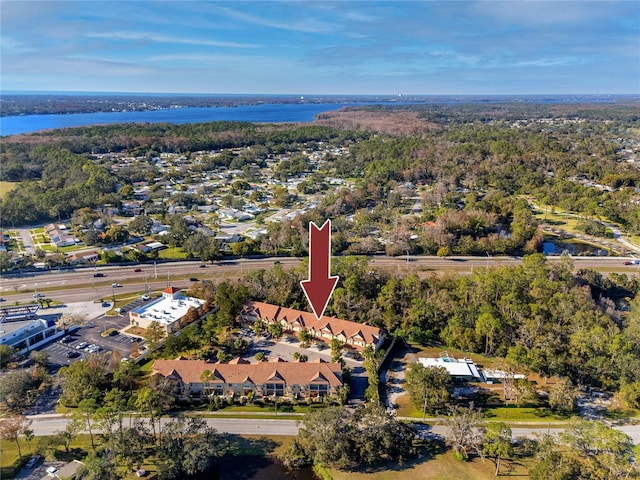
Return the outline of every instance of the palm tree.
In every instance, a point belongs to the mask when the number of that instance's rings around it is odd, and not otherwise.
[[[214,376],[212,372],[209,369],[205,370],[201,373],[200,379],[203,383],[203,385],[202,394],[205,395],[206,390],[210,390],[208,395],[210,402],[211,403],[213,395],[210,389],[209,383]]]

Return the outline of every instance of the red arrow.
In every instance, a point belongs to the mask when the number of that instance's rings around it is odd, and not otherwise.
[[[331,220],[326,220],[322,227],[318,228],[313,221],[309,223],[309,280],[304,280],[300,282],[302,288],[310,304],[314,314],[319,321],[322,317],[339,278],[338,276],[330,276],[331,246],[330,238],[331,232]]]

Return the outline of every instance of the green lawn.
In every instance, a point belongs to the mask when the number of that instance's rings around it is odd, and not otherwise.
[[[4,479],[11,478],[16,475],[17,471],[29,460],[33,454],[37,452],[40,444],[47,437],[36,437],[31,442],[31,450],[25,440],[20,438],[20,446],[23,456],[19,459],[17,447],[15,441],[0,440],[0,478]],[[74,459],[80,460],[84,457],[86,452],[91,448],[91,444],[89,435],[79,435],[70,443],[70,454],[65,453],[63,447],[59,447],[55,453],[55,457],[49,460],[66,461],[70,461]],[[97,444],[101,443],[98,435],[94,435]]]
[[[385,469],[375,470],[368,472],[349,472],[332,469],[327,469],[333,480],[463,480],[484,480],[495,479],[495,465],[489,460],[473,459],[472,461],[462,462],[455,460],[451,452],[439,453],[432,456],[429,452],[424,452],[419,458],[402,465],[390,465]],[[514,463],[512,472],[506,474],[508,466],[504,463],[500,473],[505,476],[517,478],[521,480],[529,479],[528,470],[530,466],[526,463]]]
[[[19,182],[0,181],[0,199],[4,198],[4,197],[7,193],[15,188],[16,188],[19,183]]]
[[[187,254],[179,247],[172,247],[160,250],[159,249],[158,256],[159,259],[187,259]]]

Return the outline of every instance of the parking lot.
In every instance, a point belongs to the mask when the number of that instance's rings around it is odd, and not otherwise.
[[[63,342],[59,339],[44,346],[42,350],[47,352],[49,356],[50,371],[55,372],[62,366],[68,365],[75,361],[81,360],[91,353],[108,353],[116,351],[123,358],[128,356],[142,346],[143,342],[139,338],[121,333],[120,331],[129,325],[129,317],[127,312],[150,301],[139,299],[122,307],[120,315],[114,316],[104,316],[106,308],[101,306],[101,311],[97,316],[85,320],[84,324],[72,327],[67,335],[68,339]],[[99,347],[92,352],[85,350],[90,344]],[[118,332],[114,334],[102,336],[112,329]],[[96,313],[95,305],[91,305],[92,311]],[[75,310],[79,310],[76,305]],[[77,347],[84,344],[81,348]]]
[[[25,467],[15,476],[15,480],[39,480],[47,476],[47,469],[51,467],[62,468],[65,464],[65,462],[55,461],[44,461],[38,465],[34,468],[30,469]],[[53,476],[49,476],[49,478],[53,479]]]

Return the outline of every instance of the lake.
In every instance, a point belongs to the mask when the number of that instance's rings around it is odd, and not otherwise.
[[[241,121],[265,123],[292,122],[311,122],[321,112],[336,110],[348,106],[358,106],[362,103],[297,103],[293,104],[274,104],[242,105],[235,107],[179,108],[148,111],[114,112],[74,114],[55,114],[0,117],[0,135],[4,136],[25,133],[30,133],[42,130],[49,129],[119,123],[171,123],[176,124],[195,123],[215,121]]]

